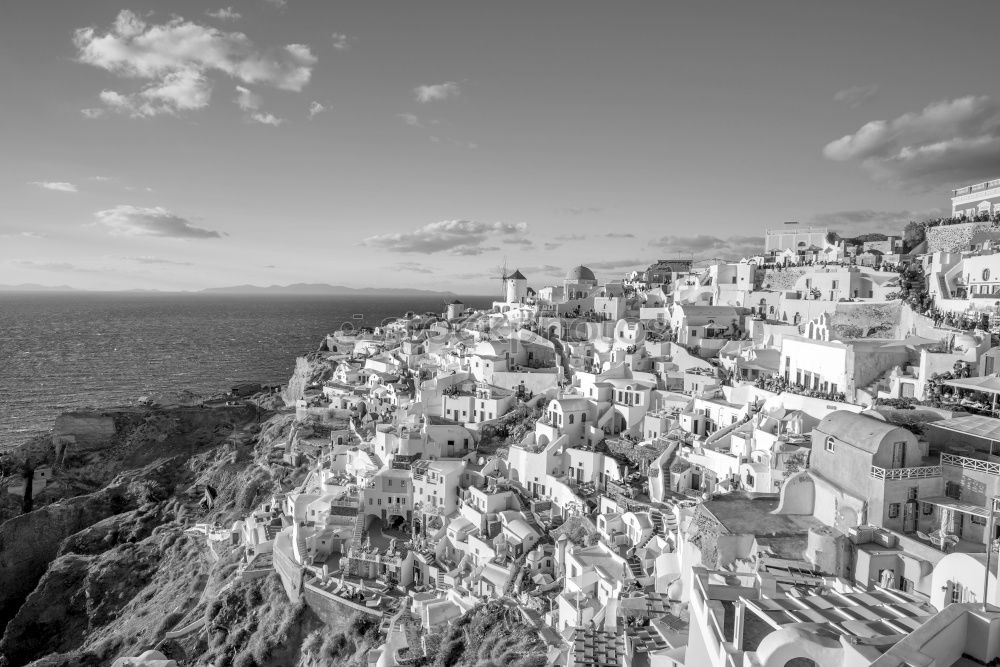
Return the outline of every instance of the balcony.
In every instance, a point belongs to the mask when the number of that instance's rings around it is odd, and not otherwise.
[[[885,480],[921,479],[926,478],[940,477],[942,473],[941,465],[935,466],[926,466],[902,468],[888,469],[875,466],[871,466],[870,477],[874,479]]]
[[[1000,462],[995,462],[951,454],[941,453],[941,465],[949,465],[959,467],[965,470],[980,472],[995,475],[1000,475]]]

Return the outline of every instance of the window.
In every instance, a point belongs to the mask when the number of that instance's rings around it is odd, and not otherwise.
[[[931,515],[934,510],[934,506],[929,503],[923,503],[923,509],[922,511],[924,515]]]
[[[830,288],[835,290],[839,288],[839,281],[837,280],[833,280]]]
[[[988,268],[984,268],[982,272],[982,280],[984,281],[988,281],[990,277],[990,269]]]
[[[971,523],[975,525],[987,525],[987,520],[985,517],[981,517],[976,515],[971,515]]]
[[[898,518],[900,509],[900,503],[890,503],[888,509],[888,518],[893,519]]]
[[[832,436],[827,436],[825,443],[825,450],[829,452],[833,452],[836,450],[835,443],[835,438]]]
[[[918,487],[908,487],[907,498],[909,500],[916,500],[918,492]]]
[[[945,493],[946,497],[959,500],[961,499],[961,484],[954,482],[946,482],[945,487]]]
[[[569,416],[569,424],[571,424],[571,426],[574,422],[574,416],[575,415],[571,414]]]

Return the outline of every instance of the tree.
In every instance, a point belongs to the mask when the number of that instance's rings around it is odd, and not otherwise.
[[[926,223],[914,221],[910,221],[905,227],[903,233],[904,250],[909,251],[924,241],[926,237]]]

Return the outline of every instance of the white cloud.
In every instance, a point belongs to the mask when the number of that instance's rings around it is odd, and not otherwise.
[[[217,20],[230,21],[236,21],[243,17],[241,14],[235,10],[231,5],[227,7],[212,11],[207,11],[206,15]]]
[[[188,266],[192,266],[193,262],[171,260],[152,256],[134,256],[132,257],[123,257],[122,259],[142,264],[153,265],[165,265]]]
[[[95,119],[100,117],[104,115],[105,110],[100,108],[85,108],[81,110],[81,114],[89,119]]]
[[[98,273],[102,271],[101,269],[83,267],[66,262],[60,262],[42,261],[22,259],[11,259],[10,263],[24,268],[37,270],[48,271],[92,273]]]
[[[188,220],[162,207],[138,207],[130,205],[119,205],[113,208],[99,211],[95,214],[97,223],[107,228],[113,233],[134,236],[148,236],[192,239],[219,238],[223,236],[217,231],[197,227]]]
[[[285,119],[280,118],[270,113],[255,112],[250,115],[250,119],[255,122],[276,127],[284,123]]]
[[[212,89],[208,74],[222,73],[244,84],[266,84],[280,89],[300,92],[309,81],[316,58],[306,44],[290,44],[277,51],[259,51],[242,32],[227,32],[177,17],[160,24],[149,24],[132,11],[122,10],[109,30],[101,34],[93,27],[77,29],[73,40],[80,61],[129,79],[137,79],[145,82],[140,91],[124,93],[107,89],[99,95],[107,109],[137,117],[145,117],[203,108],[208,105]],[[96,108],[82,111],[88,117],[98,117]]]
[[[433,268],[416,262],[400,262],[386,267],[386,270],[397,271],[405,271],[426,274],[430,274],[435,272]]]
[[[830,160],[859,163],[872,177],[895,185],[939,188],[987,178],[992,174],[1000,172],[1000,104],[987,96],[969,96],[932,103],[919,112],[906,113],[892,120],[878,120],[867,123],[856,131],[829,143],[823,149],[823,155]]]
[[[527,223],[482,222],[469,220],[452,220],[430,223],[410,232],[383,234],[368,237],[362,241],[362,245],[379,248],[392,252],[416,252],[429,254],[446,251],[458,255],[475,255],[490,250],[499,249],[494,246],[485,246],[484,242],[491,239],[499,240],[512,237],[519,237],[527,232]]]
[[[321,103],[317,101],[312,101],[309,106],[308,114],[310,119],[327,110],[328,108]]]
[[[866,100],[872,97],[878,92],[879,88],[878,84],[863,85],[853,86],[836,92],[833,98],[835,101],[847,104],[850,108],[855,108],[859,106]]]
[[[591,214],[595,214],[603,212],[603,207],[593,206],[589,206],[587,207],[568,207],[561,209],[562,212],[574,216],[581,216]]]
[[[410,113],[401,113],[396,115],[407,125],[413,127],[422,128],[423,125],[419,117],[414,114]]]
[[[331,36],[332,44],[333,48],[339,51],[344,51],[349,49],[350,47],[351,38],[346,34],[333,32]]]
[[[277,9],[285,9],[287,6],[287,0],[265,0],[266,3],[273,7]]]
[[[734,259],[761,254],[763,250],[763,242],[761,236],[730,236],[724,238],[708,235],[682,236],[670,235],[649,242],[651,246],[667,248],[672,253],[683,256],[690,255],[696,258],[713,258]]]
[[[76,184],[65,182],[32,181],[30,184],[49,190],[61,192],[72,193],[79,192]]]
[[[242,110],[255,110],[259,109],[261,102],[260,96],[244,86],[236,86],[237,96],[235,102]]]
[[[40,239],[48,238],[47,235],[31,231],[21,231],[19,232],[6,232],[0,233],[0,238],[15,238]]]
[[[414,90],[414,94],[417,101],[423,103],[448,99],[448,98],[458,96],[460,92],[459,84],[455,82],[446,82],[441,84],[425,85],[418,86]]]

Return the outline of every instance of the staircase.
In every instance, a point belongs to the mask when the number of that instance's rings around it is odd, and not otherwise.
[[[356,516],[353,531],[352,538],[355,543],[360,543],[363,537],[364,531],[365,514],[359,512]]]
[[[437,585],[437,589],[443,591],[451,589],[451,585],[446,582],[444,578],[444,570],[438,570],[436,583]]]
[[[945,299],[951,297],[950,291],[948,288],[946,279],[944,275],[938,272],[937,276],[939,293],[941,298]]]
[[[643,548],[657,536],[657,532],[654,531],[645,539],[639,544],[635,548],[636,553]]]
[[[653,510],[650,514],[653,525],[654,534],[665,534],[664,529],[664,523],[662,514],[659,511]]]
[[[626,562],[628,568],[634,578],[642,578],[646,576],[641,563],[638,558],[632,555]]]
[[[662,531],[665,536],[676,533],[678,529],[677,519],[673,512],[661,512],[658,513],[659,519],[662,523]]]
[[[299,554],[303,564],[304,564],[307,556],[307,549],[305,533],[301,530],[297,532],[296,545],[297,554]]]

